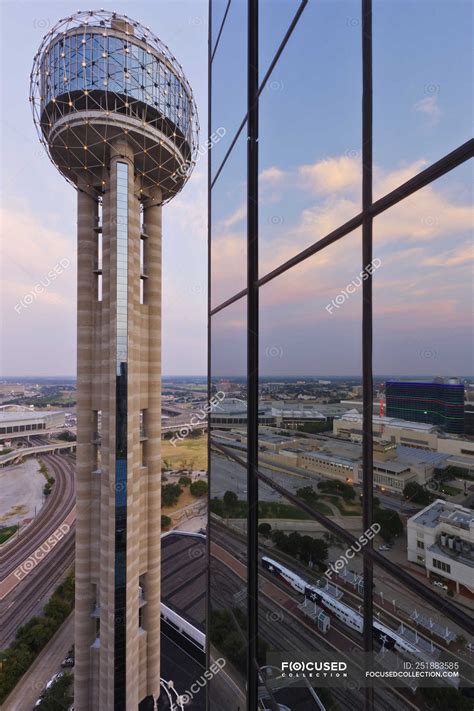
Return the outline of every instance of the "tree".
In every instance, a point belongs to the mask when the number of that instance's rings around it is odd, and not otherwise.
[[[356,495],[354,487],[350,484],[343,482],[338,482],[339,486],[339,490],[342,496],[345,501],[352,501],[355,499]]]
[[[304,501],[310,505],[314,504],[318,499],[318,495],[311,486],[306,486],[301,488],[297,489],[296,496]]]
[[[290,554],[296,557],[299,553],[300,549],[302,536],[296,532],[292,532],[288,537],[287,545],[288,551]]]
[[[269,538],[272,528],[271,530],[271,525],[268,523],[261,523],[258,527],[258,533],[264,537],[265,538]]]
[[[273,541],[278,548],[284,552],[287,552],[288,547],[288,543],[287,541],[288,537],[283,531],[279,530],[274,530],[271,537]]]
[[[163,515],[161,517],[161,529],[165,529],[169,527],[171,525],[172,521],[172,520],[169,516]]]
[[[237,507],[238,503],[238,498],[236,493],[232,491],[226,491],[223,498],[223,509],[226,516],[231,517],[235,511]]]
[[[162,488],[162,502],[163,506],[168,507],[175,505],[178,499],[182,492],[182,490],[179,484],[165,484]]]
[[[40,705],[39,708],[45,711],[67,711],[73,701],[72,684],[73,679],[71,674],[67,673],[63,673],[51,686],[45,693]]]
[[[408,482],[403,490],[403,494],[404,498],[409,500],[417,504],[423,505],[427,505],[431,502],[433,498],[430,492],[422,486],[416,482]]]
[[[190,492],[193,496],[197,497],[201,497],[207,494],[208,490],[208,486],[207,482],[201,479],[191,483],[190,488]]]
[[[191,485],[192,481],[193,480],[189,477],[184,475],[179,478],[179,484],[182,486],[186,486],[184,487]]]
[[[76,439],[77,439],[75,434],[67,430],[66,430],[62,432],[57,436],[57,439],[68,442],[76,441]]]
[[[44,608],[44,613],[48,618],[52,619],[55,623],[60,624],[65,620],[69,613],[70,607],[67,602],[63,600],[56,596],[52,596]]]
[[[373,515],[374,521],[380,525],[380,534],[383,539],[387,541],[392,539],[393,537],[401,535],[403,532],[403,524],[398,513],[394,511],[381,508],[376,508]]]

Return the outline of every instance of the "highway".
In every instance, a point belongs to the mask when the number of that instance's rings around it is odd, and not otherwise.
[[[2,546],[0,563],[2,572],[0,584],[0,648],[7,646],[14,638],[16,629],[33,615],[39,613],[50,595],[74,564],[75,502],[74,461],[70,456],[46,455],[43,458],[50,474],[56,479],[51,495],[32,523],[17,536]]]

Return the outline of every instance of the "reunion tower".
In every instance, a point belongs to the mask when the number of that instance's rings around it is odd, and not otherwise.
[[[161,695],[159,708],[170,708],[177,698],[172,685],[160,679],[161,378],[161,206],[180,191],[192,171],[198,138],[197,111],[190,86],[172,52],[147,28],[123,15],[102,10],[82,11],[60,21],[43,39],[31,73],[30,100],[40,139],[53,163],[77,191],[78,281],[77,351],[77,480],[75,650],[75,710],[133,710],[152,707]]]

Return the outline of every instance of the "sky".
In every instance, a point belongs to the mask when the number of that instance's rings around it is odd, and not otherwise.
[[[310,0],[260,99],[259,182],[260,276],[266,273],[361,211],[361,64],[359,0]],[[34,53],[44,33],[69,11],[90,8],[80,4],[3,2],[3,93],[14,112],[2,115],[3,173],[2,223],[4,232],[3,327],[6,343],[0,375],[73,374],[75,369],[75,192],[49,162],[37,140],[28,105],[28,78]],[[374,372],[395,375],[468,375],[472,373],[472,167],[466,163],[374,220],[374,256],[380,263],[374,272]],[[471,3],[464,0],[374,0],[374,195],[377,199],[470,138],[472,122]],[[361,231],[357,231],[260,289],[260,368],[262,375],[361,375],[361,288],[356,286],[361,268]],[[206,370],[206,155],[202,156],[184,191],[164,208],[163,374],[204,374]],[[246,139],[242,134],[213,188],[212,301],[215,306],[246,285]],[[187,74],[197,99],[201,127],[207,127],[207,1],[158,0],[154,2],[114,3],[113,8],[149,25],[170,47]],[[212,172],[216,172],[245,112],[246,1],[233,0],[214,60],[212,126],[225,133],[212,150]],[[245,304],[245,299],[213,317],[213,374],[240,375],[245,371]],[[261,0],[260,77],[264,75],[299,3],[294,0]],[[17,313],[14,308],[35,282],[63,258],[71,262],[42,297]],[[218,27],[227,2],[214,2],[214,28]]]
[[[91,2],[22,2],[18,0],[2,0],[2,96],[9,99],[2,102],[1,131],[2,153],[2,197],[1,201],[2,249],[2,307],[0,376],[43,375],[74,375],[76,368],[76,192],[50,162],[37,137],[28,100],[30,75],[33,59],[44,34],[60,19],[79,10],[91,9]],[[205,153],[200,159],[190,180],[181,193],[163,208],[163,373],[173,375],[206,374],[207,262],[207,158]],[[153,2],[126,2],[101,0],[101,7],[123,13],[149,27],[168,45],[184,69],[195,95],[201,127],[201,141],[205,143],[207,130],[207,0],[160,0]],[[25,297],[57,264],[58,276],[47,290],[24,307]]]
[[[309,2],[260,99],[259,179],[259,272],[262,276],[361,212],[361,94],[360,3],[352,0]],[[467,376],[473,373],[472,165],[466,163],[375,219],[373,254],[378,261],[374,276],[374,373],[431,377],[441,375]],[[471,4],[463,1],[374,1],[374,199],[381,197],[472,137]],[[260,373],[265,376],[304,375],[361,375],[362,288],[355,287],[361,270],[361,234],[358,230],[260,288]],[[244,287],[246,255],[245,138],[241,136],[213,188],[212,303],[216,306]],[[214,375],[245,373],[245,300],[214,316],[212,356]],[[215,58],[221,58],[222,76],[227,65],[236,81],[244,83],[237,60],[247,50],[235,28],[242,22],[231,10]],[[267,23],[262,22],[260,70],[263,77],[283,30],[289,4],[276,2],[266,8]],[[212,125],[238,124],[242,116],[234,100],[246,87],[230,88],[221,80]],[[213,154],[212,169],[215,176],[227,146],[224,139]]]

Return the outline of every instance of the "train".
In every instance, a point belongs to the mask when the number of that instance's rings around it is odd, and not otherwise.
[[[282,579],[294,589],[333,615],[349,628],[362,634],[363,630],[363,616],[344,603],[337,599],[327,592],[311,584],[297,574],[271,558],[262,556],[262,566],[272,574]],[[384,625],[377,620],[373,620],[373,637],[387,649],[394,649],[402,653],[414,655],[418,658],[424,658],[429,659],[428,655],[395,632],[395,631]]]

